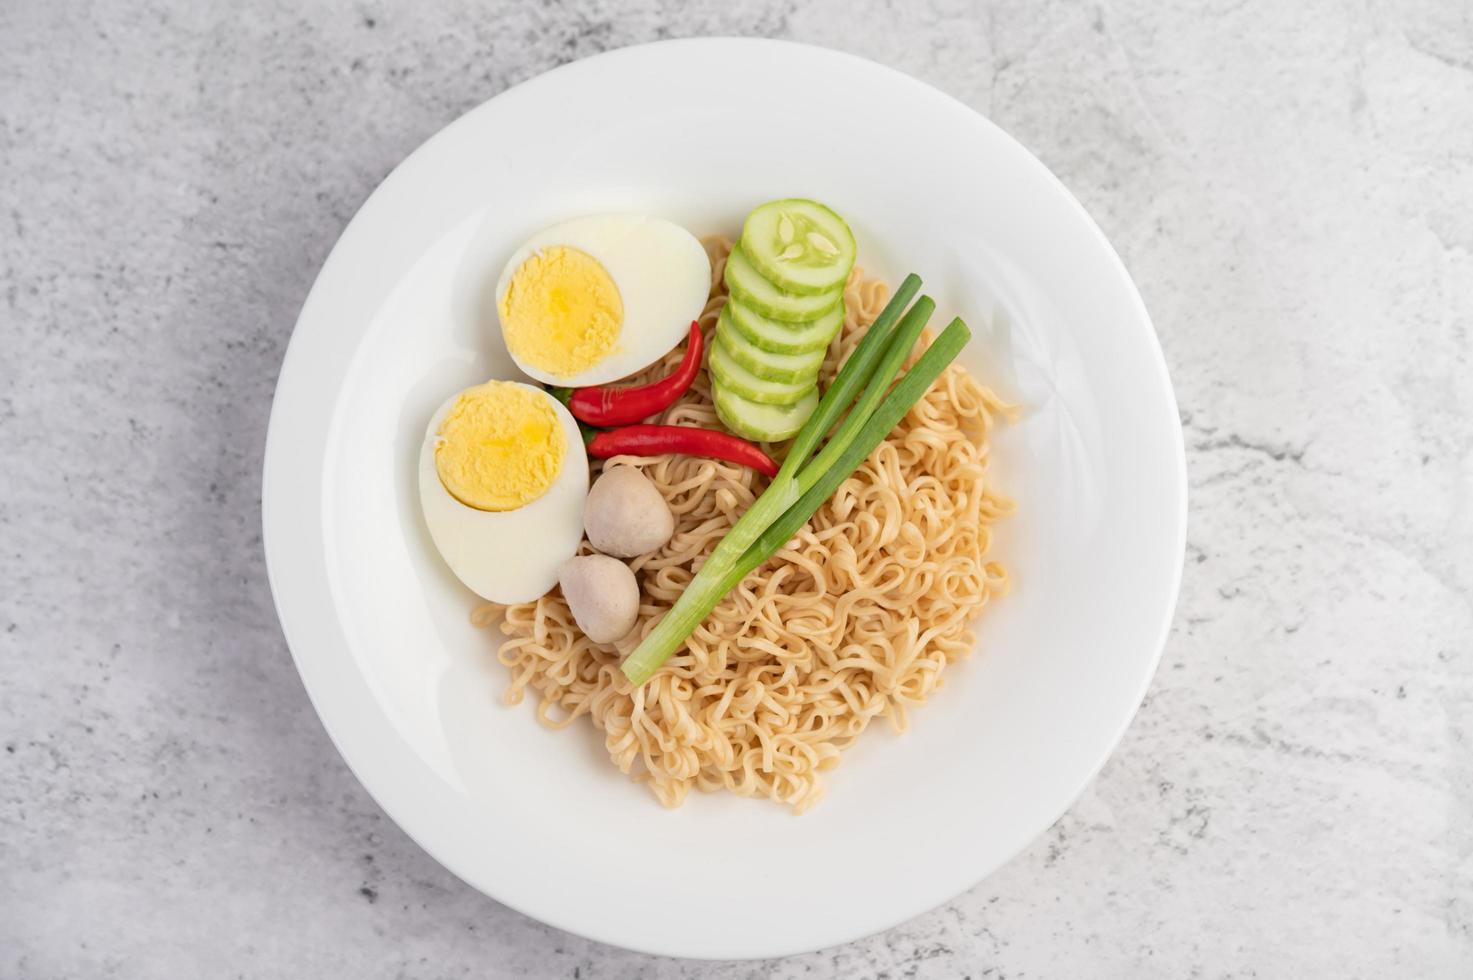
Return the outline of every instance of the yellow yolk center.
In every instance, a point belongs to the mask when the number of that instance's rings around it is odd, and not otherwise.
[[[616,285],[599,261],[579,250],[556,245],[531,256],[517,268],[499,304],[504,339],[510,352],[519,360],[558,377],[569,377],[597,364],[612,352],[620,335],[623,316],[622,298]]]
[[[547,395],[516,383],[493,381],[462,391],[438,427],[434,453],[436,469],[445,488],[462,503],[484,511],[508,511],[521,507],[544,495],[558,476],[567,446],[564,428]]]

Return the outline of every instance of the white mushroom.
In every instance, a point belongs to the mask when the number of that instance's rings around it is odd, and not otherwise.
[[[595,549],[607,555],[622,557],[634,557],[654,551],[670,540],[675,528],[674,516],[657,487],[635,467],[615,466],[604,471],[591,487],[585,504],[584,523],[588,539]]]
[[[598,643],[612,643],[628,634],[636,622],[639,605],[639,589],[633,572],[622,561],[602,555],[587,555],[570,558],[559,569],[559,581],[563,595],[578,625],[591,640]]]

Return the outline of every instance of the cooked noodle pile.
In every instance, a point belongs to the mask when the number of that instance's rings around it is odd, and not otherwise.
[[[676,515],[676,534],[662,550],[630,562],[643,586],[639,624],[617,647],[594,644],[582,634],[557,589],[535,602],[503,607],[486,603],[472,614],[477,626],[490,626],[505,612],[499,658],[513,673],[505,701],[518,704],[530,690],[538,700],[538,718],[559,729],[586,715],[601,730],[614,765],[648,785],[663,805],[678,807],[692,787],[768,797],[802,811],[822,797],[821,773],[837,765],[841,752],[878,716],[900,732],[908,725],[908,712],[941,686],[946,665],[969,656],[975,642],[968,623],[1009,584],[1006,570],[987,556],[991,524],[1012,507],[987,484],[987,431],[1010,409],[955,363],[797,536],[725,599],[666,666],[638,691],[619,672],[620,660],[675,602],[700,564],[766,485],[766,478],[732,464],[690,457],[618,458],[603,465],[637,465],[661,490]],[[855,269],[846,288],[847,319],[824,364],[823,379],[828,381],[884,306],[889,289]],[[705,376],[657,421],[719,428]],[[713,286],[701,323],[709,338],[726,295],[720,278],[730,243],[712,239]],[[677,349],[650,373],[666,374],[681,357]]]

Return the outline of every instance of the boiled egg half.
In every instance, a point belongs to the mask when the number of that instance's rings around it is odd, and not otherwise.
[[[706,304],[711,284],[711,264],[702,244],[689,232],[672,222],[648,216],[612,214],[571,219],[537,233],[512,255],[499,278],[495,296],[503,339],[514,361],[528,375],[547,384],[584,388],[626,377],[654,363],[682,341]]]
[[[453,573],[471,590],[486,599],[503,604],[532,601],[556,585],[559,566],[576,553],[583,534],[583,510],[589,487],[588,459],[576,421],[565,407],[540,388],[518,382],[490,381],[458,393],[439,408],[430,421],[420,455],[419,482],[421,504],[432,539]]]

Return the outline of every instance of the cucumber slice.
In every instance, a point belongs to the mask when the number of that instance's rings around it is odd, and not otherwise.
[[[723,309],[722,316],[730,321],[729,326],[756,347],[777,353],[794,354],[826,349],[844,323],[845,305],[841,303],[815,320],[804,322],[783,322],[766,317],[734,298],[730,298]]]
[[[825,347],[801,353],[781,353],[768,351],[756,346],[731,326],[729,314],[724,309],[718,321],[716,333],[725,350],[739,365],[760,378],[780,382],[814,382],[827,353]]]
[[[842,218],[825,206],[806,199],[785,199],[764,204],[751,212],[744,223],[741,245],[751,262],[762,275],[783,290],[799,294],[823,293],[842,286],[855,262],[856,246],[852,233]]]
[[[784,292],[760,274],[747,257],[742,246],[738,245],[731,252],[727,261],[724,278],[730,292],[753,309],[770,318],[787,322],[801,322],[818,318],[842,302],[843,285],[828,292],[804,295]]]
[[[753,402],[776,405],[790,405],[801,400],[816,385],[813,378],[797,382],[781,382],[764,379],[743,368],[731,355],[718,335],[716,342],[711,347],[708,368],[714,379],[733,393]]]
[[[791,438],[799,432],[812,414],[820,400],[817,390],[813,389],[794,405],[780,406],[757,403],[743,398],[727,390],[717,381],[713,386],[713,396],[718,417],[729,430],[748,439],[764,442],[780,442]]]

